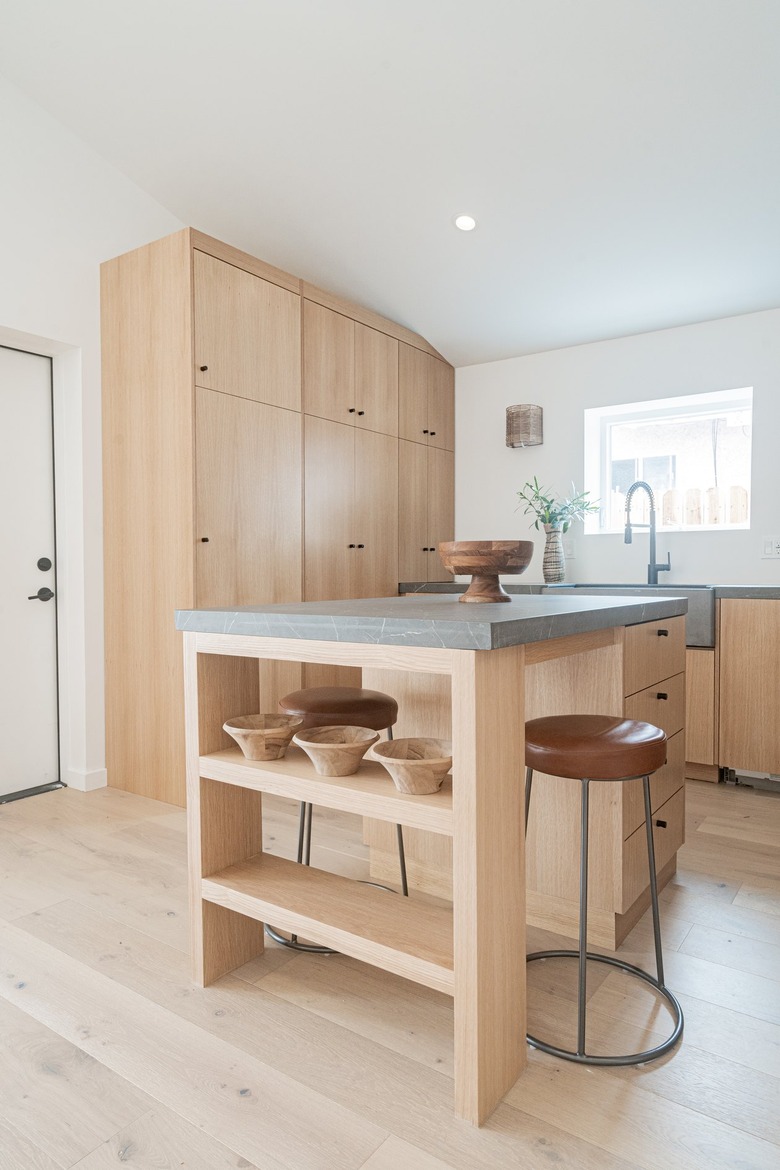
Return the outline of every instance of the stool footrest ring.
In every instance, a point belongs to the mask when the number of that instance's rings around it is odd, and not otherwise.
[[[617,968],[642,980],[663,997],[671,1011],[674,1024],[673,1030],[669,1037],[659,1045],[638,1053],[614,1056],[602,1056],[576,1052],[560,1048],[528,1034],[527,1041],[531,1046],[552,1055],[582,1064],[609,1066],[624,1066],[641,1064],[656,1059],[672,1049],[679,1041],[683,1033],[684,1021],[681,1006],[674,995],[647,972],[631,964],[612,957],[586,951],[587,959]],[[528,954],[526,962],[550,958],[573,958],[579,960],[579,950],[550,950]]]

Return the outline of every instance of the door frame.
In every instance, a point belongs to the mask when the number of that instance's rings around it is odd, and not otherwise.
[[[52,359],[55,537],[58,598],[57,617],[60,782],[84,792],[106,786],[103,678],[102,511],[102,487],[98,467],[90,466],[88,423],[100,433],[99,397],[93,418],[86,418],[82,349],[78,346],[0,326],[0,345]],[[88,515],[91,497],[97,504],[97,516]]]

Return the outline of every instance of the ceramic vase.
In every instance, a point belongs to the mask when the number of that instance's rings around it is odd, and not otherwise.
[[[545,584],[555,584],[565,582],[565,561],[562,540],[562,525],[545,524],[546,539],[543,558],[543,576]]]

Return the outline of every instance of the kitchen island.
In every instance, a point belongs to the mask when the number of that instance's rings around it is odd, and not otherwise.
[[[531,595],[503,604],[467,606],[446,597],[391,598],[178,612],[177,627],[184,632],[188,822],[194,976],[204,986],[261,953],[265,920],[454,997],[455,1112],[475,1124],[482,1124],[521,1073],[525,1064],[525,939],[526,899],[523,829],[524,719],[530,712],[601,709],[610,714],[623,702],[623,668],[655,678],[657,654],[676,642],[674,623],[684,623],[685,599],[545,597]],[[380,684],[400,699],[403,734],[433,735],[445,694],[453,741],[453,779],[437,794],[418,798],[399,793],[379,764],[365,763],[353,777],[321,779],[297,749],[277,763],[247,762],[221,727],[227,718],[259,709],[259,659],[361,667],[366,686]],[[397,823],[447,842],[452,848],[452,903],[392,897],[376,888],[262,853],[262,803],[263,791],[358,814],[390,827]],[[615,796],[605,795],[606,804],[593,814],[626,815]],[[558,810],[556,834],[558,852],[571,853]],[[605,842],[596,829],[596,848]],[[659,639],[659,624],[669,628]]]

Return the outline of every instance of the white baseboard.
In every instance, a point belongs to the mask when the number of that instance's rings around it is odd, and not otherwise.
[[[68,769],[63,772],[62,778],[64,783],[69,787],[84,792],[96,790],[107,785],[107,772],[104,767],[86,772]]]

